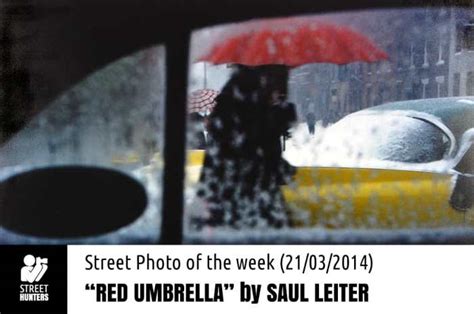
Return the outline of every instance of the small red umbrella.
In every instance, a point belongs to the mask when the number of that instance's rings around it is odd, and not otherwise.
[[[345,64],[358,61],[371,62],[389,59],[387,53],[377,47],[373,41],[366,36],[348,27],[324,22],[316,21],[306,18],[286,18],[284,19],[275,19],[248,23],[244,26],[237,24],[232,35],[227,37],[213,46],[209,53],[200,57],[197,61],[206,61],[215,64],[231,63],[255,66],[270,64],[281,64],[294,67],[311,63],[322,63]]]
[[[193,92],[189,95],[188,102],[188,113],[197,112],[208,113],[213,110],[216,104],[215,99],[219,93],[215,90],[209,89],[200,89]]]

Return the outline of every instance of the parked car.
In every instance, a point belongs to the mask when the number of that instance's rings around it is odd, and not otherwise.
[[[300,162],[294,185],[283,187],[286,200],[291,209],[293,221],[298,226],[316,225],[331,228],[412,228],[474,225],[474,221],[469,218],[472,201],[472,179],[474,164],[471,145],[474,140],[474,97],[446,98],[396,102],[373,107],[348,115],[328,128],[310,151],[301,152],[300,156],[312,154],[311,158]]]

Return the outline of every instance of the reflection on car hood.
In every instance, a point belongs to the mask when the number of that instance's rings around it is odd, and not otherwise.
[[[457,140],[462,136],[463,132],[470,128],[474,127],[474,97],[447,97],[443,98],[423,99],[419,100],[401,101],[388,103],[368,108],[359,112],[372,111],[381,111],[408,110],[425,113],[435,116],[441,120],[454,134]]]
[[[325,128],[321,126],[317,126],[316,135],[311,137],[307,132],[305,124],[300,124],[292,131],[292,137],[286,144],[286,148],[283,153],[283,157],[294,166],[301,167],[333,167],[356,168],[388,169],[395,170],[422,171],[426,172],[449,173],[453,166],[452,160],[440,160],[427,163],[412,163],[393,161],[389,161],[366,157],[364,158],[354,158],[354,156],[345,156],[333,150],[324,148],[325,135],[331,130],[331,126]],[[352,147],[356,147],[358,143],[341,143],[334,144],[348,150]]]

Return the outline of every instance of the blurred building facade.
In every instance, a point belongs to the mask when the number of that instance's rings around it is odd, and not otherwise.
[[[342,66],[326,64],[296,69],[290,81],[290,90],[293,84],[297,90],[289,98],[297,104],[301,121],[309,111],[316,112],[317,117],[325,123],[333,123],[349,113],[391,101],[458,96],[474,95],[474,14],[473,10],[443,9],[432,9],[428,8],[403,12],[403,18],[394,21],[386,21],[390,27],[381,27],[374,40],[388,52],[390,58],[387,62],[367,63],[354,63]]]
[[[474,95],[474,10],[470,10],[469,14],[464,15],[454,11],[451,17],[449,66],[449,96],[459,96]]]

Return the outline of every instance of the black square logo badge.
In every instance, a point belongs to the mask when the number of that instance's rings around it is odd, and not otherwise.
[[[0,246],[0,314],[19,313],[67,313],[67,246]]]

